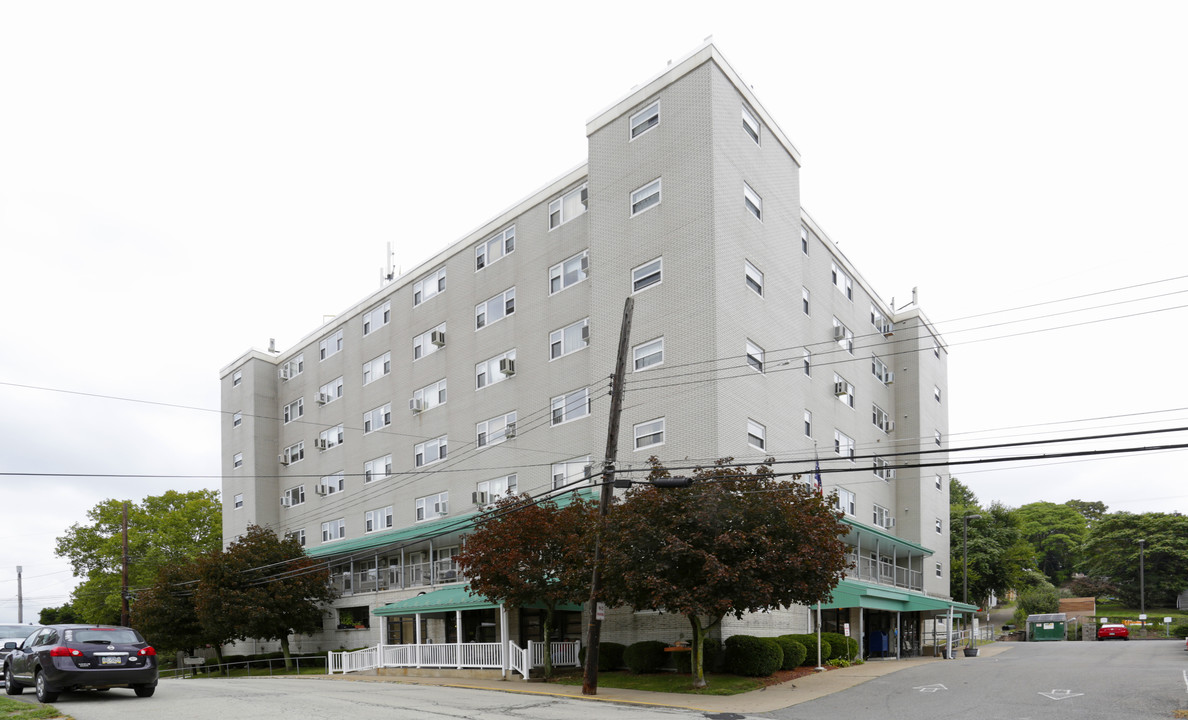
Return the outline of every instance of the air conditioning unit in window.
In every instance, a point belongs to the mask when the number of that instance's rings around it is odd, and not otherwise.
[[[290,370],[289,366],[282,366],[278,371],[278,378],[283,381],[286,381],[290,379]]]
[[[314,440],[314,445],[316,449],[320,451],[324,451],[328,449],[329,445],[327,440],[319,438]]]
[[[285,466],[289,465],[289,460],[286,454],[278,455],[278,461],[281,465]]]
[[[884,422],[883,430],[889,434],[894,432],[895,426],[894,421],[888,420]]]
[[[409,408],[411,412],[418,413],[424,410],[424,403],[423,399],[419,398],[412,398],[409,402]]]
[[[438,347],[443,347],[446,343],[446,336],[444,331],[432,330],[430,339],[432,344]]]
[[[328,404],[331,400],[331,396],[327,393],[318,393],[316,397],[316,401],[319,405],[323,405]]]
[[[477,492],[472,493],[472,502],[477,506],[483,506],[488,504],[488,499],[489,497],[487,492]]]
[[[884,324],[882,330],[885,338],[889,338],[894,335],[893,328],[893,323],[888,322]]]
[[[839,341],[846,339],[846,330],[843,326],[839,325],[834,327],[834,335],[833,333],[834,340]]]
[[[891,371],[886,371],[885,376],[884,383],[887,385],[891,385],[894,381],[894,373]]]
[[[895,526],[895,517],[887,517],[884,521],[884,529],[893,529]]]
[[[281,497],[280,502],[282,507],[287,507],[285,508],[291,507],[291,498],[286,495]]]
[[[582,257],[580,262],[581,270],[582,274],[588,274],[590,265],[588,255]]]
[[[582,327],[581,336],[583,342],[588,343],[590,339],[590,329],[588,324]]]
[[[849,394],[849,387],[848,383],[844,382],[834,382],[834,394],[839,397]]]
[[[515,374],[515,360],[510,358],[502,358],[499,363],[499,371],[506,376],[511,376]]]
[[[505,438],[510,439],[514,438],[516,435],[516,422],[512,421],[507,423],[505,431]]]
[[[314,486],[315,493],[320,496],[323,496],[327,495],[327,486],[323,484],[319,484]]]

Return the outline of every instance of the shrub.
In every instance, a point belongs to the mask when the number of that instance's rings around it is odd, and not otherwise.
[[[627,646],[623,653],[622,660],[631,672],[637,674],[652,673],[656,672],[665,664],[666,656],[665,650],[667,644],[660,641],[641,641]]]
[[[623,667],[623,657],[626,646],[620,643],[608,642],[600,642],[599,646],[598,669],[601,672],[608,672],[617,670]],[[587,646],[581,646],[579,653],[579,660],[584,668]]]
[[[822,639],[828,641],[830,648],[828,655],[828,659],[833,659],[840,658],[850,660],[858,656],[859,647],[858,642],[855,638],[847,637],[840,633],[830,632],[821,634]]]
[[[703,661],[703,671],[707,673],[712,672],[717,668],[721,661],[722,649],[721,642],[714,638],[704,638]],[[692,674],[692,652],[672,652],[678,673]]]
[[[1171,637],[1184,638],[1188,638],[1188,623],[1182,623],[1173,624],[1169,630]]]
[[[734,635],[725,641],[725,669],[732,674],[750,677],[763,677],[772,675],[783,664],[783,650],[775,638],[762,638],[746,635]]]
[[[792,639],[804,645],[806,649],[806,656],[802,663],[804,665],[811,665],[815,666],[817,663],[817,638],[816,634],[795,634],[783,636]],[[832,649],[830,643],[822,635],[821,646],[821,657],[822,661],[828,658]]]
[[[807,650],[803,644],[787,636],[782,636],[774,639],[780,644],[783,654],[783,661],[780,669],[785,670],[791,670],[802,665],[807,655]]]

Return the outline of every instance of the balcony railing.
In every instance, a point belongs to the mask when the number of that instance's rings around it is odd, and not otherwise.
[[[352,573],[339,573],[331,576],[331,585],[343,595],[348,595],[394,589],[417,588],[463,581],[466,579],[456,562],[452,558],[439,561],[390,566],[385,568],[363,570]]]
[[[923,572],[899,565],[886,558],[880,558],[877,562],[874,558],[859,556],[855,553],[849,553],[846,557],[851,569],[847,571],[847,577],[852,579],[861,580],[918,591],[923,591]]]

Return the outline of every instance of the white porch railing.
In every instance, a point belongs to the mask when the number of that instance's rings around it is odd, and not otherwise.
[[[381,645],[354,651],[332,651],[328,653],[328,674],[353,672],[376,669],[382,667],[416,667],[471,669],[501,669],[505,667],[501,643],[464,643],[458,644]],[[520,649],[514,642],[509,643],[510,649],[507,668],[527,677],[531,668],[544,666],[544,644],[530,641],[526,649]],[[552,659],[554,667],[579,666],[580,642],[552,642]]]

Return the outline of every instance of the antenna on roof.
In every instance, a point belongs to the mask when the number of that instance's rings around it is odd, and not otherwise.
[[[395,277],[395,273],[393,263],[394,256],[390,240],[386,245],[386,249],[385,266],[381,268],[381,280],[380,278],[381,287],[385,284],[391,282]]]
[[[275,338],[270,338],[269,343],[268,352],[274,354],[279,352],[276,348],[276,343]]]

